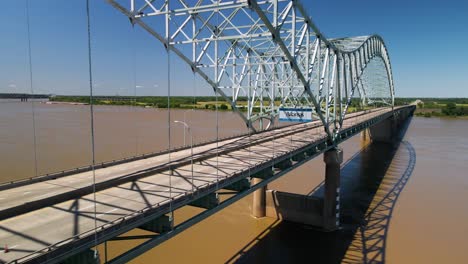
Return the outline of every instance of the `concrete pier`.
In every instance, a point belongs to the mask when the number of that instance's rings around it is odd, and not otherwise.
[[[361,134],[361,140],[366,142],[366,141],[370,140],[370,134],[369,129],[363,129],[365,130],[361,131],[360,136]]]
[[[361,132],[360,133],[360,144],[361,148],[365,148],[370,142],[371,144],[371,138],[369,129],[365,129]]]
[[[334,148],[324,153],[324,161],[326,165],[324,192],[323,220],[323,228],[327,231],[331,231],[336,230],[339,226],[339,210],[340,176],[340,165],[343,160],[343,151],[338,148]]]
[[[343,160],[343,150],[336,148],[324,152],[324,161],[326,165],[325,179],[323,197],[290,193],[271,190],[266,191],[266,216],[293,222],[310,225],[322,228],[325,231],[335,231],[339,226],[340,165]],[[264,194],[263,190],[254,200],[254,206],[260,206],[259,200],[264,198],[259,196]],[[254,207],[254,214],[261,212],[263,215],[263,206],[261,207]]]
[[[254,193],[252,213],[255,217],[260,217],[267,216],[293,222],[315,226],[321,228],[325,231],[333,231],[338,229],[340,225],[340,166],[343,161],[343,151],[338,148],[333,148],[325,152],[323,157],[326,167],[323,193],[319,192],[319,196],[297,194],[284,192],[262,188]],[[398,137],[399,129],[407,118],[412,114],[413,109],[409,109],[397,112],[385,119],[368,128],[364,128],[361,132],[361,146],[364,147],[371,142],[386,142],[391,143]],[[279,169],[283,169],[291,166],[291,160],[298,161],[304,159],[304,155],[296,155],[289,160],[276,164],[275,168]],[[255,184],[261,181],[260,179],[254,179],[253,183]]]
[[[253,194],[252,215],[257,218],[264,217],[266,216],[266,186],[255,191]],[[262,181],[260,178],[252,178],[252,185],[258,184]]]
[[[389,143],[392,142],[395,134],[395,122],[396,122],[393,118],[389,118],[389,119],[384,120],[369,128],[371,139],[374,142],[385,142]]]

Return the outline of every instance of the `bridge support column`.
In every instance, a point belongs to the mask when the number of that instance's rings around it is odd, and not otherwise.
[[[363,129],[365,130],[361,131],[361,140],[364,141],[368,141],[370,139],[369,130],[367,129]]]
[[[336,230],[339,226],[339,215],[340,173],[340,165],[343,160],[343,150],[336,148],[324,152],[324,161],[326,165],[324,192],[323,220],[323,228],[328,231],[332,231]]]
[[[253,194],[252,215],[257,218],[265,217],[266,213],[266,186],[262,187],[254,192]],[[260,178],[252,178],[252,185],[256,185],[262,181]]]
[[[369,128],[371,139],[374,142],[382,142],[391,143],[393,140],[396,133],[396,129],[395,124],[396,122],[393,117],[391,117]]]
[[[363,148],[369,143],[370,143],[371,138],[370,134],[369,129],[364,129],[362,132],[361,130],[360,137],[361,135],[360,140],[361,138],[360,142],[361,148]]]

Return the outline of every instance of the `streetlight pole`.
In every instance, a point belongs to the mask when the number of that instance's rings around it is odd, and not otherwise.
[[[193,164],[193,135],[191,131],[190,127],[186,122],[175,120],[174,123],[179,123],[183,125],[184,127],[184,133],[185,133],[185,129],[187,129],[190,135],[191,155],[191,166],[192,190],[193,193],[194,189],[194,181]],[[184,135],[184,141],[185,139],[185,134]],[[185,146],[185,143],[184,144]]]
[[[186,125],[186,114],[188,111],[192,111],[195,109],[187,109],[189,110],[185,110],[184,113],[184,121],[183,121]],[[183,134],[184,138],[184,148],[186,145],[186,135],[185,131],[186,127],[184,124],[184,136]]]

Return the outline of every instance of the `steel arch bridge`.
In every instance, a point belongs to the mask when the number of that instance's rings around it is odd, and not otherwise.
[[[280,107],[311,108],[314,117],[321,120],[330,139],[333,140],[341,128],[347,111],[354,96],[362,104],[376,103],[393,106],[394,98],[394,88],[391,67],[388,53],[382,38],[377,35],[331,39],[327,39],[320,31],[309,16],[300,1],[290,0],[106,0],[113,6],[129,18],[132,24],[137,24],[161,42],[167,50],[173,52],[190,66],[192,70],[206,80],[216,93],[222,96],[253,131],[268,129],[275,120]],[[379,73],[364,75],[368,66],[375,68]],[[385,88],[377,89],[378,83]]]

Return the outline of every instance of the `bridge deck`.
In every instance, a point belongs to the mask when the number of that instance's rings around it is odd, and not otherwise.
[[[112,231],[117,233],[125,231],[122,224],[137,219],[142,215],[166,213],[170,202],[173,208],[181,207],[207,193],[215,191],[229,184],[247,176],[246,172],[260,167],[271,166],[273,162],[279,158],[285,158],[296,150],[325,141],[326,137],[322,126],[315,122],[304,124],[299,124],[249,136],[243,136],[201,146],[194,148],[193,178],[192,179],[190,149],[179,150],[171,153],[171,163],[168,154],[164,154],[145,159],[130,162],[96,170],[96,179],[101,185],[96,195],[96,217],[99,236],[103,238]],[[8,212],[0,223],[0,246],[8,245],[9,253],[0,252],[0,262],[8,262],[20,258],[19,263],[35,257],[57,251],[70,245],[76,246],[81,240],[92,239],[94,232],[94,196],[89,190],[92,183],[92,172],[88,171],[47,181],[29,184],[0,191],[0,215],[4,212]],[[377,117],[390,114],[391,109],[385,108],[376,110],[363,114],[349,114],[343,125],[343,131]],[[26,212],[19,214],[13,212],[22,210]]]

